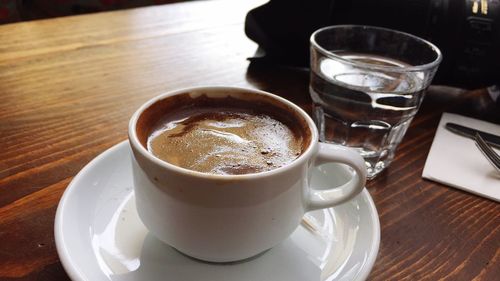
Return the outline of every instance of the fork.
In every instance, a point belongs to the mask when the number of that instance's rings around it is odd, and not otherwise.
[[[480,135],[480,134],[476,133],[474,138],[476,143],[476,145],[483,154],[488,160],[495,168],[496,170],[500,172],[500,157],[484,140]]]

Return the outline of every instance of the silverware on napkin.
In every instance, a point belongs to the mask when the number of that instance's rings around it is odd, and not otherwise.
[[[456,133],[456,134],[470,138],[474,140],[475,140],[475,134],[479,134],[485,142],[492,146],[500,149],[500,136],[499,136],[478,130],[464,126],[454,123],[449,122],[445,124],[445,127],[452,132]]]
[[[500,157],[484,140],[480,135],[481,134],[477,134],[476,133],[475,138],[476,145],[478,148],[488,160],[497,171],[500,172]]]

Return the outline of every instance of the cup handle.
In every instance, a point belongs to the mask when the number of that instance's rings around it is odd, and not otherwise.
[[[345,164],[354,169],[355,174],[351,180],[343,185],[326,189],[315,189],[309,186],[309,191],[306,200],[306,210],[310,211],[318,209],[329,208],[349,200],[362,191],[365,185],[367,172],[364,160],[355,150],[332,144],[319,143],[319,150],[317,156],[313,165],[316,167],[322,164],[335,162]]]

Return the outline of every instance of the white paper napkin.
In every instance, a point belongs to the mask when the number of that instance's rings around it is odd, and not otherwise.
[[[477,148],[473,140],[456,134],[446,129],[444,124],[451,122],[483,131],[495,134],[500,136],[500,125],[498,125],[475,119],[449,113],[443,113],[422,173],[422,177],[431,180],[460,189],[500,202],[500,175]]]

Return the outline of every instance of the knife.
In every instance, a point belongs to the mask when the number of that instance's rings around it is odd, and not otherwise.
[[[500,136],[499,136],[478,130],[474,129],[468,127],[453,123],[446,123],[445,126],[448,130],[457,134],[463,136],[473,139],[476,133],[480,134],[483,139],[490,145],[500,149]]]

